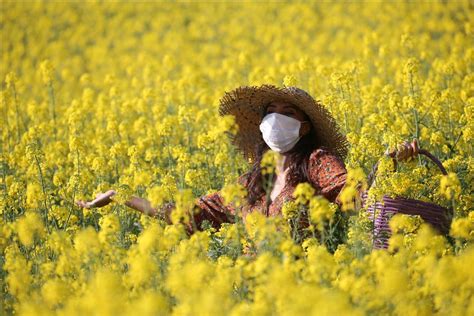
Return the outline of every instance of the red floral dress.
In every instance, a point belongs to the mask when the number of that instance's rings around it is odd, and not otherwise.
[[[346,181],[347,171],[343,162],[340,158],[324,148],[318,148],[311,153],[309,160],[309,182],[315,189],[317,194],[323,196],[332,202],[340,204],[337,198]],[[232,205],[225,204],[220,192],[215,192],[201,197],[196,200],[196,205],[199,210],[194,216],[194,222],[197,227],[201,227],[201,223],[205,220],[209,221],[213,227],[218,228],[223,222],[234,222],[236,211]],[[260,198],[254,205],[249,205],[242,207],[242,216],[244,221],[247,214],[256,211],[261,212],[268,216],[280,216],[283,204],[288,201],[293,200],[292,194],[295,188],[287,183],[281,191],[268,206],[265,195]],[[239,183],[245,186],[242,175],[239,179]],[[171,208],[168,208],[167,217],[168,223]],[[192,232],[192,225],[187,226],[188,232]]]

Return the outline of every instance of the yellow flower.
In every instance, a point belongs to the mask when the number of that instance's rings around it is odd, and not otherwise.
[[[397,213],[390,220],[389,225],[391,230],[393,234],[402,233],[412,233],[421,225],[422,221],[421,217],[419,216],[414,216]]]
[[[293,218],[297,215],[298,211],[298,203],[295,202],[290,200],[283,204],[282,209],[282,214],[284,218],[288,220],[288,219]]]
[[[52,78],[54,70],[53,66],[49,60],[45,60],[41,62],[40,67],[42,78],[44,84],[50,84],[53,78]]]
[[[167,191],[161,186],[155,186],[147,188],[147,193],[148,199],[153,207],[160,207],[169,197],[169,195]]]
[[[296,86],[297,84],[295,77],[292,75],[287,75],[284,77],[283,84],[285,86]]]
[[[185,183],[191,187],[198,187],[202,186],[205,182],[206,176],[204,171],[200,169],[189,169],[186,171],[185,178]]]
[[[156,277],[159,272],[158,270],[159,268],[158,264],[154,261],[150,253],[141,253],[130,251],[129,253],[129,257],[127,261],[129,265],[128,276],[130,280],[129,282],[135,287],[144,286],[151,283],[154,277]]]
[[[12,294],[21,299],[26,298],[29,292],[30,287],[34,278],[34,276],[30,274],[31,262],[28,262],[20,252],[17,245],[10,245],[10,246],[6,248],[5,253],[5,259],[4,268],[8,273],[5,280],[9,287],[8,292]]]
[[[35,236],[41,237],[45,235],[43,222],[41,217],[35,212],[27,212],[25,215],[18,219],[16,226],[16,230],[21,243],[26,246],[32,246]]]
[[[365,191],[367,186],[366,180],[366,176],[361,168],[348,168],[346,183],[340,193],[339,198],[342,204],[341,208],[344,211],[360,208],[360,202],[359,191]]]
[[[87,254],[97,255],[100,251],[99,239],[97,234],[95,230],[91,227],[87,227],[87,228],[77,233],[74,240],[74,246],[78,253],[80,254],[89,255]]]
[[[276,168],[276,164],[278,159],[278,153],[275,152],[271,150],[268,150],[263,154],[262,159],[260,165],[262,169],[262,175],[270,175],[274,173]]]
[[[83,290],[86,294],[80,299],[81,310],[86,311],[89,313],[96,313],[106,315],[117,314],[124,310],[125,304],[126,290],[125,290],[121,279],[119,275],[111,270],[110,267],[108,269],[102,268],[97,271],[86,285],[87,287]],[[113,300],[114,304],[104,304],[104,302],[112,302]]]
[[[46,282],[41,289],[41,293],[44,300],[49,308],[52,308],[63,302],[67,296],[68,298],[70,288],[65,282],[59,279],[52,279],[47,281]]]
[[[141,293],[133,303],[129,306],[128,311],[124,314],[130,314],[151,315],[155,315],[166,314],[170,312],[170,303],[165,296],[156,291],[149,290]]]
[[[305,182],[303,183],[299,183],[295,188],[292,195],[295,199],[295,201],[299,204],[307,204],[313,197],[315,193],[315,189],[309,183]]]
[[[139,171],[134,174],[134,187],[143,186],[148,186],[152,179],[151,175],[146,171]]]
[[[227,184],[222,188],[221,192],[222,196],[224,199],[225,203],[232,203],[235,207],[239,208],[240,207],[245,203],[245,199],[247,195],[247,191],[245,187],[243,185],[239,184]]]
[[[29,183],[27,184],[26,197],[26,202],[29,208],[34,209],[41,207],[42,202],[44,198],[43,195],[41,186],[38,183],[34,182],[33,183]]]
[[[9,72],[6,77],[5,80],[5,82],[7,86],[8,89],[13,88],[15,87],[18,80],[17,76],[16,75],[14,72]]]
[[[347,245],[343,244],[339,244],[334,254],[334,260],[338,263],[348,262],[353,259],[353,257],[348,248]]]
[[[449,172],[448,175],[442,177],[440,181],[440,186],[439,190],[441,194],[445,196],[448,199],[457,198],[461,192],[461,185],[456,173],[452,172]]]
[[[471,211],[467,217],[461,218],[455,218],[451,224],[450,233],[450,235],[456,238],[463,238],[469,240],[473,240],[474,238],[474,211]]]
[[[100,232],[99,233],[99,239],[102,243],[106,243],[110,242],[115,239],[119,231],[120,227],[120,223],[118,218],[116,214],[106,214],[99,220],[99,224],[101,228]]]
[[[173,224],[177,224],[181,222],[184,223],[190,223],[191,219],[191,215],[193,211],[193,208],[195,204],[195,200],[192,191],[193,190],[185,189],[179,192],[176,196],[176,207],[171,214],[171,219]]]
[[[317,226],[318,230],[323,231],[325,222],[332,222],[335,213],[337,209],[337,205],[329,202],[327,199],[321,196],[315,196],[310,200],[309,211],[310,218],[311,222]]]

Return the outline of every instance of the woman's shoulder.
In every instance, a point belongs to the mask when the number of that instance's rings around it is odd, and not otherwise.
[[[324,146],[320,146],[320,147],[314,149],[311,153],[309,159],[310,163],[317,164],[319,164],[324,160],[339,161],[337,162],[343,163],[343,160],[335,153],[329,148]]]
[[[321,147],[316,149],[311,153],[309,161],[309,168],[308,172],[310,181],[319,187],[325,187],[332,184],[336,178],[343,180],[345,180],[345,176],[347,172],[344,162],[340,157],[327,147]]]

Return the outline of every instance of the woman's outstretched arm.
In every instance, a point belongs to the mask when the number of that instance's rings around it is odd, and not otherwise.
[[[208,221],[214,228],[218,228],[222,223],[227,222],[229,223],[234,221],[236,212],[232,205],[226,204],[219,191],[195,199],[194,209],[188,211],[192,218],[190,223],[185,223],[187,232],[191,234],[197,230],[201,230],[201,225],[204,221]],[[129,200],[125,202],[125,205],[142,213],[151,216],[160,218],[171,225],[171,215],[175,208],[174,202],[165,203],[159,207],[152,207],[151,202],[146,199],[134,196],[132,196]],[[75,202],[78,206],[86,208],[102,207],[112,202],[111,197],[116,194],[116,190],[108,190],[107,192],[97,194],[95,199],[88,202],[80,200]],[[241,176],[238,181],[242,183],[243,177]]]
[[[132,196],[129,200],[125,202],[125,205],[138,211],[144,214],[152,216],[156,216],[158,214],[158,210],[152,207],[150,201],[140,197]],[[87,208],[102,207],[107,205],[111,203],[112,201],[111,197],[115,195],[116,191],[112,189],[105,192],[97,194],[95,199],[91,201],[87,202],[82,200],[76,201],[76,204],[81,207]]]

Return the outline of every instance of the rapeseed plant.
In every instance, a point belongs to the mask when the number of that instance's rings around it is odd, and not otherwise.
[[[0,314],[40,315],[199,314],[361,315],[366,314],[474,315],[474,280],[469,263],[474,262],[473,175],[474,94],[471,6],[468,1],[449,2],[319,3],[85,3],[80,5],[64,2],[27,4],[16,2],[2,2],[0,122]],[[246,204],[246,193],[236,179],[248,170],[252,161],[246,161],[226,136],[235,134],[238,128],[232,116],[218,116],[218,101],[224,92],[241,85],[255,85],[265,83],[301,87],[319,100],[339,122],[350,143],[347,184],[340,195],[341,209],[316,194],[310,183],[300,184],[282,210],[282,217],[268,218],[256,211],[241,221],[188,234],[184,224],[192,226],[193,205],[197,197],[220,190],[226,202],[239,209]],[[368,190],[369,202],[396,195],[437,203],[455,212],[448,236],[439,235],[418,217],[395,215],[390,223],[393,232],[388,250],[372,250],[373,223],[358,199],[358,190]],[[421,146],[440,159],[448,172],[447,177],[422,156],[395,165],[382,154],[404,140],[417,137]],[[132,195],[147,197],[155,208],[173,202],[172,224],[134,212],[123,205]],[[111,204],[102,208],[80,209],[73,202],[78,199],[88,199],[113,187],[117,192]],[[268,150],[261,163],[265,191],[270,195],[278,156]],[[366,177],[378,160],[379,166],[371,187],[366,187]],[[298,226],[305,219],[308,227]]]

